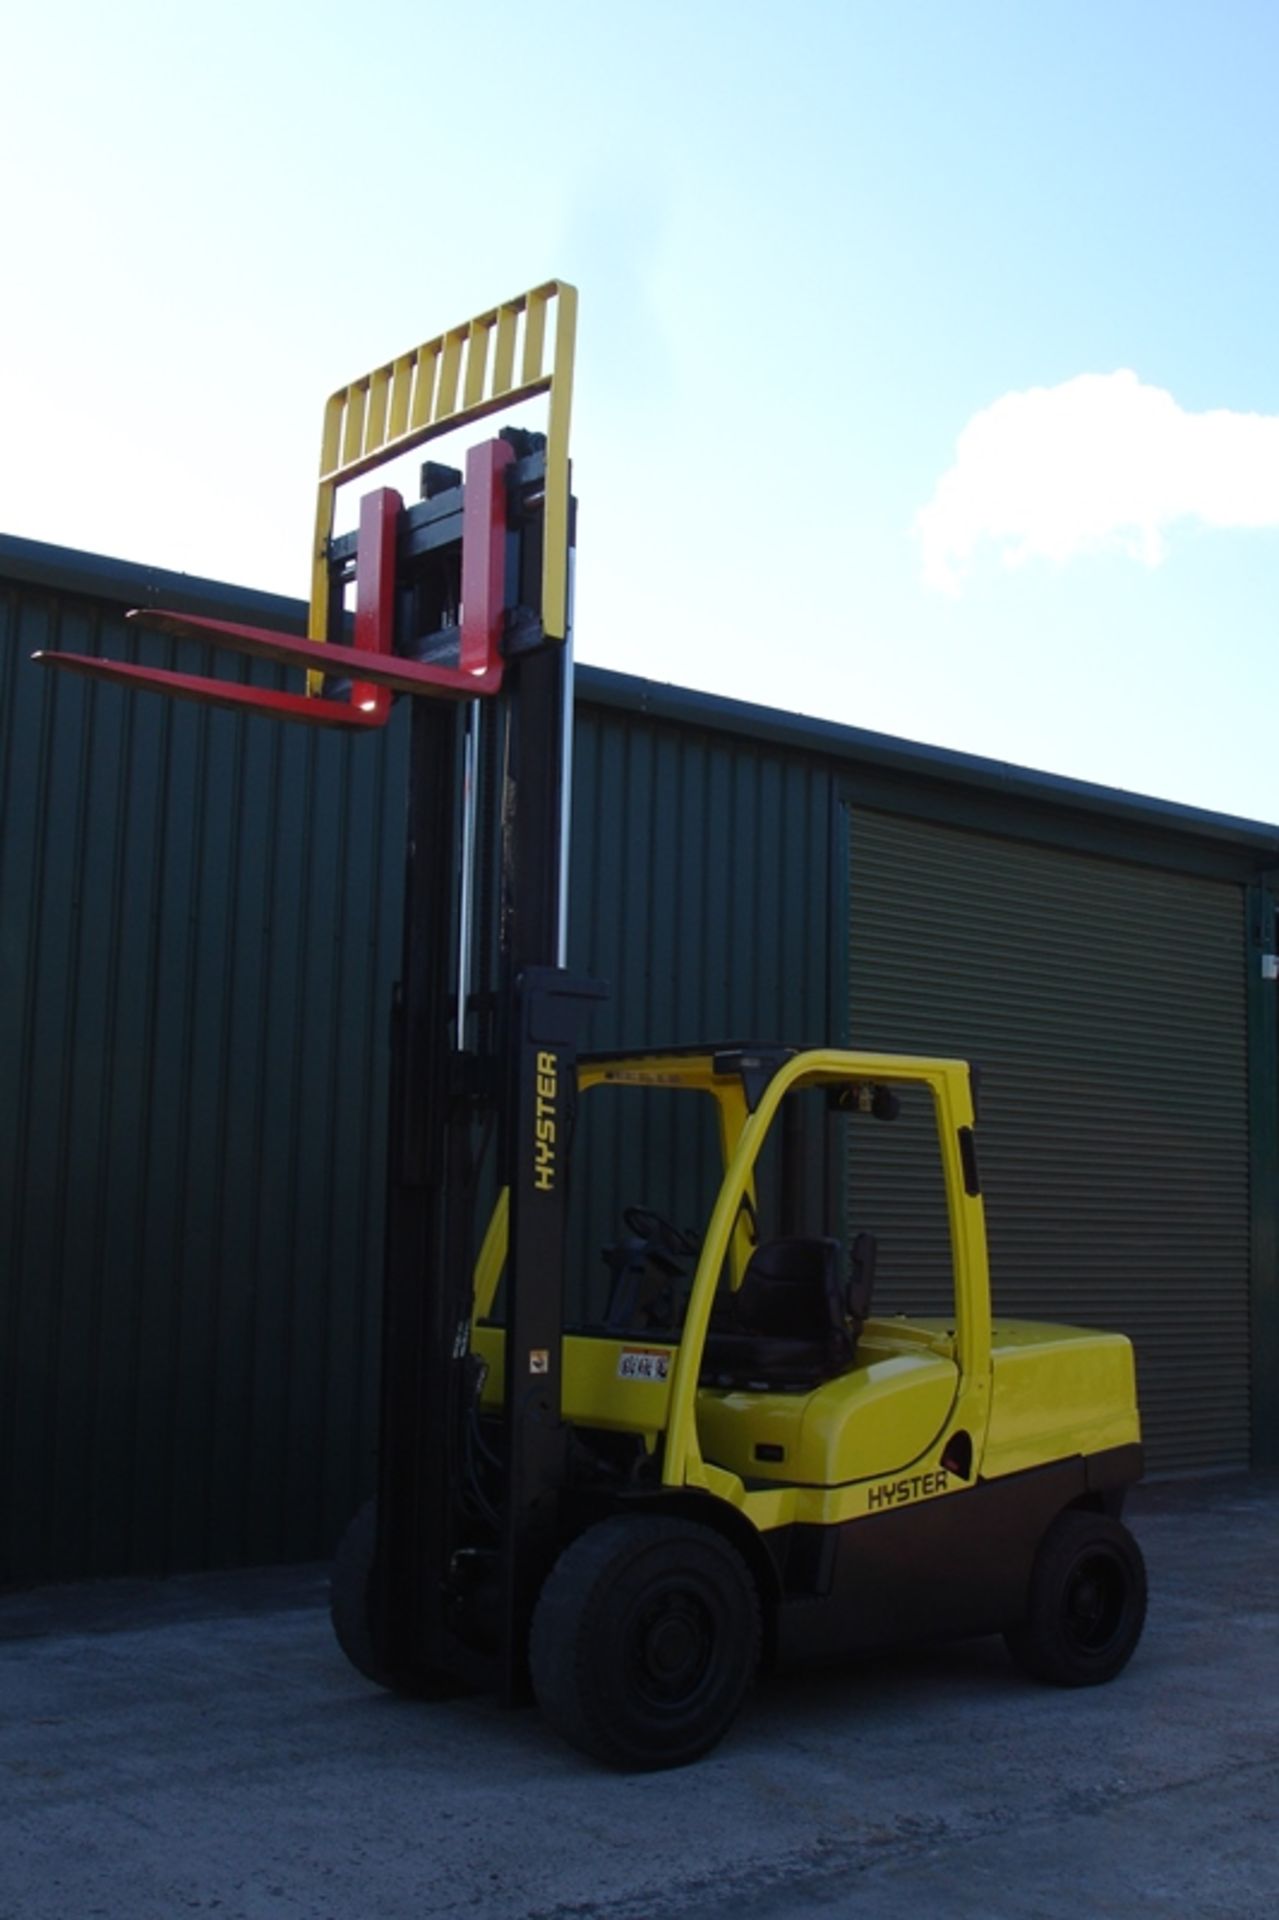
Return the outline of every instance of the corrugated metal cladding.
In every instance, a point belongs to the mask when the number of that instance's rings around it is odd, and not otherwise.
[[[398,964],[403,836],[404,709],[378,739],[350,740],[108,688],[40,670],[27,656],[45,646],[270,681],[270,670],[123,628],[122,606],[141,597],[141,568],[78,593],[0,582],[0,1583],[271,1561],[326,1553],[368,1479],[374,1435],[389,988]],[[579,708],[572,960],[614,987],[589,1036],[597,1046],[745,1033],[825,1033],[832,996],[832,777],[784,753],[625,709]],[[606,1137],[602,1150],[633,1201],[679,1201],[684,1162],[641,1175],[647,1138],[631,1125]],[[198,610],[282,624],[300,609],[229,592]],[[591,1225],[590,1260],[618,1223]]]
[[[378,1275],[389,983],[398,957],[402,740],[385,749],[91,684],[32,666],[31,650],[51,646],[209,672],[201,649],[123,632],[118,610],[32,588],[3,593],[0,659],[0,1062],[0,1302],[0,1579],[16,1580],[268,1561],[317,1553],[352,1509],[375,1396],[370,1279]]]
[[[580,706],[576,744],[570,947],[573,965],[609,984],[612,998],[592,1017],[588,1045],[596,1049],[751,1038],[828,1039],[843,996],[843,928],[832,925],[834,795],[831,771],[821,764],[697,726],[673,726],[627,709]],[[580,1287],[568,1310],[600,1303],[601,1249],[621,1231],[612,1197],[652,1206],[680,1223],[705,1221],[715,1188],[707,1186],[719,1151],[716,1130],[697,1096],[602,1088],[582,1103],[574,1149],[570,1244]]]
[[[726,1037],[804,1040],[826,1038],[835,995],[836,930],[831,927],[833,778],[828,767],[709,728],[671,724],[627,709],[592,705],[583,700],[575,760],[571,944],[574,962],[611,984],[612,998],[592,1020],[592,1047],[685,1044]]]
[[[1246,1466],[1249,1458],[1249,1242],[1244,903],[1239,887],[853,809],[850,813],[852,1044],[957,1055],[982,1063],[980,1148],[996,1312],[1123,1328],[1135,1341],[1149,1465],[1154,1470]],[[947,1311],[950,1278],[936,1188],[921,1186],[916,1154],[923,1128],[907,1114],[903,1126],[856,1132],[849,1189],[855,1218],[881,1239],[877,1299],[892,1309]]]

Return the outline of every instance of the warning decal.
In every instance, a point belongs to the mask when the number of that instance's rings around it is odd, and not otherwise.
[[[668,1378],[671,1359],[670,1352],[660,1349],[646,1349],[626,1348],[619,1355],[617,1378],[662,1382]]]

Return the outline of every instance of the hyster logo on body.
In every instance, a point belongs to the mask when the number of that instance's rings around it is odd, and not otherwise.
[[[948,1474],[940,1469],[871,1488],[868,1493],[868,1509],[872,1511],[900,1505],[945,1492],[948,1486]]]
[[[549,1192],[554,1189],[556,1169],[556,1108],[558,1085],[558,1060],[554,1052],[538,1052],[536,1081],[534,1185],[538,1190]]]

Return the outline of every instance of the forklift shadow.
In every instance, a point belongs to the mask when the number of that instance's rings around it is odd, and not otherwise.
[[[855,1732],[860,1739],[892,1730],[942,1726],[983,1701],[1000,1709],[1010,1695],[1025,1695],[1028,1685],[996,1637],[803,1662],[763,1675],[749,1695],[736,1726],[717,1755],[708,1756],[700,1765],[732,1764],[745,1746],[798,1747]],[[548,1767],[567,1778],[586,1774],[607,1778],[611,1772],[559,1741],[537,1711],[508,1711],[491,1694],[471,1693],[434,1701],[394,1694],[357,1682],[342,1698],[343,1742],[396,1764],[445,1765],[451,1782],[459,1788],[493,1785],[495,1770],[506,1781],[546,1779]]]
[[[763,1676],[749,1698],[750,1720],[762,1724],[783,1718],[792,1729],[811,1718],[813,1726],[855,1712],[860,1725],[868,1719],[899,1722],[919,1712],[931,1717],[1010,1694],[1024,1695],[1028,1684],[1011,1659],[998,1635],[974,1639],[932,1642],[870,1653],[827,1657],[789,1665]]]

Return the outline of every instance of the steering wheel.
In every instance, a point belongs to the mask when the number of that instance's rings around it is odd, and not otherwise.
[[[682,1231],[650,1208],[633,1206],[624,1208],[622,1218],[631,1239],[617,1247],[604,1249],[604,1256],[615,1277],[605,1322],[608,1327],[634,1332],[676,1330],[682,1319],[690,1277],[686,1263],[700,1252],[700,1238],[689,1232]]]
[[[623,1210],[622,1219],[629,1232],[658,1252],[677,1257],[695,1257],[701,1250],[700,1236],[678,1228],[654,1210],[638,1206],[628,1206]]]

